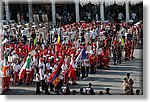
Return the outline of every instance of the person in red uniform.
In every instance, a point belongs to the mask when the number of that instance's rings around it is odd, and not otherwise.
[[[134,39],[131,43],[131,59],[135,58],[134,57],[133,55],[134,53]]]
[[[106,48],[104,48],[104,58],[103,56],[104,68],[107,69],[108,69],[109,58],[108,53],[109,55],[109,50]]]
[[[13,67],[14,72],[13,70],[14,80],[14,85],[16,86],[18,83],[19,76],[18,75],[18,64],[17,66],[18,62],[16,61],[15,60]]]
[[[128,55],[130,61],[131,51],[131,41],[128,41]]]
[[[125,46],[125,60],[129,60],[129,55],[128,51],[129,47],[128,45],[128,41],[126,39]]]
[[[91,67],[91,71],[89,72],[92,74],[96,73],[95,70],[94,66],[95,68],[95,56],[93,52],[89,59]]]

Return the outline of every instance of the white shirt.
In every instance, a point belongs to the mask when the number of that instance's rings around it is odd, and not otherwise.
[[[99,17],[98,18],[98,14],[96,14],[96,21],[98,21]]]
[[[121,20],[122,20],[123,16],[124,15],[120,12],[118,15],[118,19]]]
[[[13,65],[14,72],[18,72],[18,65],[16,64]]]
[[[45,74],[44,77],[45,82],[48,82],[49,75]]]
[[[132,13],[131,15],[132,19],[135,19],[136,17],[136,13]]]
[[[88,13],[88,19],[91,19],[91,13]]]
[[[50,70],[50,63],[46,63],[46,66],[47,70]]]
[[[43,80],[44,78],[44,70],[40,68],[39,70],[40,76],[40,80]]]
[[[21,71],[21,65],[19,64],[17,66],[19,71],[20,69]]]
[[[54,68],[55,70],[58,66],[56,63],[54,66]]]
[[[89,61],[89,59],[84,59],[84,62],[86,67],[90,66]]]
[[[63,64],[61,67],[63,71],[66,71],[68,69],[68,65],[67,64]]]
[[[39,68],[41,68],[42,65],[43,67],[44,72],[45,70],[45,64],[43,62],[39,64]]]
[[[36,82],[40,82],[40,75],[38,74],[36,74]]]
[[[25,30],[21,30],[22,37],[24,34],[26,37],[26,31]]]

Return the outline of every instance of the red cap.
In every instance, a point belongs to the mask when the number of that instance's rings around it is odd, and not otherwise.
[[[8,46],[13,47],[14,47],[14,44],[11,44]]]

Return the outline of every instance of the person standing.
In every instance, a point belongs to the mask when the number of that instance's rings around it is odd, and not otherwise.
[[[90,66],[88,56],[86,56],[85,63],[85,67],[86,71],[85,69],[86,73],[86,77],[88,77],[89,72],[89,68]]]
[[[42,93],[40,91],[40,73],[38,71],[36,74],[36,94]]]
[[[18,75],[18,67],[17,63],[18,63],[16,60],[13,66],[14,74],[13,72],[14,76],[14,85],[15,87],[18,83],[19,76]]]
[[[41,66],[39,70],[40,78],[42,89],[43,90],[44,90],[44,86],[45,82],[44,77],[44,73],[43,66]]]
[[[136,13],[134,12],[131,13],[131,18],[133,21],[134,23],[136,19]]]
[[[44,76],[45,84],[45,94],[49,94],[48,91],[49,84],[48,80],[49,76],[49,72],[47,71]]]
[[[47,60],[46,66],[46,70],[44,71],[48,72],[46,71],[50,72],[50,66],[51,68],[50,64],[50,60]]]
[[[130,77],[130,73],[127,73],[127,77],[126,77],[128,81],[129,85],[129,89],[132,95],[133,94],[134,94],[133,90],[133,86],[134,82],[132,78]]]
[[[85,62],[84,64],[85,61],[83,59],[81,68],[82,78],[81,76],[82,79],[85,78]]]
[[[91,69],[90,73],[93,74],[95,73],[94,69],[95,65],[95,57],[93,52],[92,55],[90,57],[89,62],[90,60]]]
[[[87,17],[88,15],[88,22],[91,22],[92,19],[91,14],[89,11]]]
[[[123,86],[123,90],[125,95],[129,95],[130,93],[129,85],[128,80],[125,76],[122,86]]]
[[[122,57],[121,59],[122,56],[121,45],[121,44],[122,43],[118,43],[117,50],[118,62],[119,63],[123,62],[121,61]]]
[[[97,22],[99,20],[99,18],[98,11],[95,16],[97,17],[95,17]]]
[[[17,16],[17,21],[20,22],[20,13],[18,11]]]
[[[117,55],[116,48],[115,44],[112,48],[113,58],[113,65],[117,65],[116,61]]]
[[[63,15],[63,24],[67,24],[68,22],[68,18],[67,20],[68,14],[66,10],[64,10]]]
[[[123,13],[121,12],[119,12],[118,17],[118,21],[121,22],[122,22],[122,21],[124,17]]]

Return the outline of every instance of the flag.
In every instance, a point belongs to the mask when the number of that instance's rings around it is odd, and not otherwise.
[[[37,41],[35,37],[34,42],[34,46],[35,46]]]
[[[30,64],[30,58],[31,60],[30,56],[28,56],[24,64],[19,73],[19,79],[23,79],[24,77],[25,72],[26,68],[29,68]]]
[[[80,62],[80,60],[86,59],[86,50],[87,49],[83,48],[80,53],[77,57],[75,61],[76,61],[76,64]]]
[[[121,40],[121,45],[125,46],[124,45],[125,42],[123,37]]]
[[[75,66],[74,61],[72,56],[70,64],[68,71],[68,78],[69,76],[72,80],[76,80],[76,73],[74,69]]]
[[[57,43],[62,43],[60,42],[61,38],[60,40],[60,35],[58,33]]]
[[[75,61],[76,61],[77,64],[81,59],[83,48],[77,57]]]
[[[48,79],[50,83],[53,83],[55,87],[56,87],[60,80],[59,81],[59,76],[61,71],[61,67],[63,63],[63,57],[60,61],[60,63],[59,63],[57,68],[56,69]]]
[[[59,33],[58,36],[57,41],[55,49],[55,53],[58,52],[61,46],[61,39]]]
[[[82,53],[82,59],[81,57],[82,61],[84,59],[86,59],[86,49],[84,47]]]
[[[75,61],[76,61],[76,65],[79,65],[81,60],[83,48],[77,57]]]
[[[52,82],[55,87],[57,86],[60,81],[59,76]]]
[[[55,53],[54,55],[54,65],[57,61],[56,60],[57,57]]]

